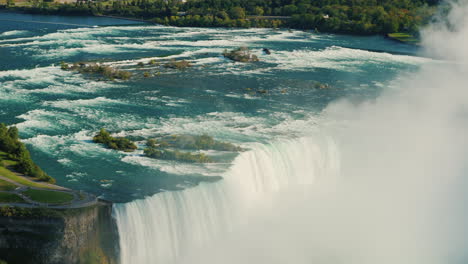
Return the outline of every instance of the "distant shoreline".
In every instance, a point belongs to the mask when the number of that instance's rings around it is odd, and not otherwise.
[[[148,20],[133,18],[124,17],[108,15],[91,15],[94,17],[103,17],[116,19],[132,21],[140,22],[150,24],[157,24]]]
[[[110,15],[92,15],[94,14],[86,15],[79,15],[55,14],[43,14],[29,13],[22,10],[10,10],[6,8],[4,9],[0,9],[0,13],[11,13],[26,14],[37,15],[54,16],[73,17],[77,17],[81,16],[86,17],[99,17],[130,21],[139,22],[145,24],[162,25],[150,20]],[[418,44],[413,43],[401,40],[397,38],[391,36],[391,34],[375,34],[365,35],[349,33],[333,33],[323,32],[326,34],[351,35],[349,36],[383,36],[388,39],[396,42],[413,46],[418,46]],[[93,27],[96,25],[89,25],[66,23],[43,22],[41,21],[31,21],[29,22],[48,24],[55,24],[75,26],[86,27]],[[0,19],[0,21],[7,21],[24,22],[9,19]],[[213,27],[193,26],[189,26],[187,27],[202,28],[211,28]],[[308,32],[312,30],[300,29],[293,29],[296,30]],[[278,29],[287,30],[292,28],[286,27],[282,27]],[[183,26],[175,26],[173,25],[171,26],[183,28]],[[251,28],[263,28],[261,27],[248,27]],[[408,54],[398,54],[401,55],[410,55]],[[217,28],[225,28],[221,26]],[[379,50],[375,52],[380,52]]]
[[[88,18],[93,17],[97,17],[108,18],[118,20],[131,21],[138,22],[146,24],[157,24],[147,20],[132,18],[115,16],[105,15],[95,15],[91,14],[83,15],[78,15],[56,14],[30,13],[23,10],[13,10],[5,8],[3,10],[0,6],[0,14],[4,13],[15,14],[33,15],[46,16],[72,17],[84,17]],[[84,27],[89,27],[89,28],[97,26],[108,26],[106,25],[92,25],[82,24],[70,23],[52,22],[46,21],[24,20],[6,19],[0,18],[0,21],[23,22],[28,22],[44,24],[52,24],[69,26]],[[134,23],[130,23],[128,24],[120,24],[123,25],[130,25]],[[133,24],[138,24],[137,22]],[[108,24],[111,25],[113,24]]]
[[[361,36],[384,35],[390,32],[406,32],[408,28],[415,28],[418,20],[412,13],[408,15],[413,27],[407,25],[403,28],[401,20],[392,20],[390,25],[386,20],[365,21],[351,17],[345,18],[349,12],[341,11],[341,15],[329,15],[325,7],[318,5],[316,12],[310,13],[278,11],[273,12],[269,9],[264,13],[262,8],[257,7],[260,11],[256,12],[240,7],[235,7],[230,9],[220,8],[203,12],[185,8],[182,3],[175,4],[175,11],[168,11],[168,9],[144,6],[131,5],[125,2],[112,5],[92,2],[86,5],[60,4],[52,4],[41,6],[34,6],[30,4],[17,6],[0,5],[0,9],[30,14],[72,16],[88,16],[101,17],[138,22],[142,23],[181,27],[212,28],[262,28],[306,30],[316,32]],[[392,6],[392,12],[400,12],[402,7]],[[369,6],[365,5],[366,12],[373,12]],[[353,8],[360,9],[362,5],[356,4]],[[413,11],[418,7],[410,5]],[[206,4],[202,0],[200,4]],[[388,15],[384,9],[384,14]]]

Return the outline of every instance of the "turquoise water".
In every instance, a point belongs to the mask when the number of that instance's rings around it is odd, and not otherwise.
[[[238,154],[209,152],[218,162],[213,164],[203,165],[154,160],[143,157],[141,151],[129,154],[106,149],[91,142],[91,138],[102,126],[120,136],[147,137],[170,134],[208,134],[220,140],[231,142],[248,149],[277,139],[298,138],[320,121],[320,113],[331,102],[344,98],[359,101],[375,98],[385,89],[392,89],[391,81],[403,73],[412,73],[431,59],[418,57],[416,48],[391,41],[379,36],[361,37],[318,34],[309,32],[265,29],[178,28],[144,24],[107,18],[46,16],[0,13],[0,122],[17,125],[36,162],[63,186],[87,191],[116,202],[127,202],[167,190],[178,190],[193,186],[223,174]],[[58,64],[62,61],[71,62],[92,60],[105,61],[110,65],[134,72],[135,77],[127,82],[104,82],[61,70]],[[246,45],[260,58],[260,62],[253,64],[234,63],[220,56],[224,49],[231,49]],[[190,60],[194,66],[184,71],[177,71],[155,66],[139,69],[136,64],[154,59],[162,63],[172,58]],[[330,84],[331,89],[315,89],[315,82]],[[143,78],[143,71],[150,71],[154,76],[150,78]],[[263,48],[271,49],[272,55],[261,53]],[[255,93],[259,90],[268,90],[267,94]]]

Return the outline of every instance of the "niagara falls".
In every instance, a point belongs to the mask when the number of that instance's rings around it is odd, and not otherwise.
[[[468,20],[468,1],[410,0],[406,1],[286,0],[176,0],[94,1],[0,0],[0,264],[311,264],[459,264],[468,262],[468,213],[466,188],[468,184]]]

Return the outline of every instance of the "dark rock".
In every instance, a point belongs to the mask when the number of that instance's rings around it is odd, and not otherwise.
[[[250,50],[246,47],[240,47],[240,48],[233,50],[229,51],[225,50],[223,53],[223,56],[231,60],[239,62],[258,62],[259,60],[257,56],[253,54],[251,54]]]
[[[101,202],[97,205],[78,209],[55,210],[56,214],[48,216],[0,216],[0,257],[10,264],[78,264],[85,263],[118,264],[118,235],[116,225],[112,215],[112,204]]]

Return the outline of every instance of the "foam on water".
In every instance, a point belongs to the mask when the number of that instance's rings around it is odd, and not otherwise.
[[[215,163],[209,164],[182,164],[178,162],[172,161],[157,160],[145,157],[142,155],[128,155],[124,157],[123,156],[122,161],[130,164],[142,166],[154,169],[174,175],[192,175],[215,176],[219,176],[223,172],[224,172],[227,166],[226,164]]]
[[[25,30],[14,30],[10,31],[4,32],[0,34],[0,37],[4,37],[19,36],[27,34],[31,33],[30,32]]]
[[[433,60],[426,58],[402,55],[396,55],[380,52],[375,52],[334,46],[321,50],[314,51],[308,50],[282,51],[276,51],[272,53],[272,55],[263,57],[265,61],[271,63],[277,63],[278,65],[275,69],[294,70],[310,70],[310,68],[323,68],[347,71],[360,71],[360,66],[366,64],[387,65],[391,63],[398,65],[404,64],[415,65],[419,65],[433,61]]]
[[[267,119],[260,117],[252,117],[246,116],[240,113],[228,112],[218,113],[217,111],[206,115],[201,115],[193,117],[178,117],[162,118],[156,123],[154,128],[145,128],[129,132],[129,135],[149,137],[162,134],[183,134],[188,132],[194,134],[208,134],[222,138],[230,139],[232,141],[242,142],[250,136],[255,136],[250,139],[258,139],[259,133],[263,128],[268,127]]]
[[[90,93],[102,89],[113,87],[119,84],[111,83],[106,83],[89,80],[84,78],[79,74],[62,70],[58,67],[51,66],[49,67],[39,67],[31,69],[0,71],[0,78],[1,84],[0,89],[10,93],[13,92],[17,95],[31,95],[37,93],[63,94],[86,93]]]
[[[57,32],[50,33],[40,36],[11,39],[4,40],[0,40],[0,43],[19,42],[24,42],[19,44],[23,44],[34,43],[38,43],[36,41],[47,41],[51,40],[56,41],[71,40],[75,40],[79,39],[84,40],[89,40],[102,35],[111,34],[116,34],[122,32],[132,32],[138,30],[143,30],[147,28],[147,26],[127,26],[109,27],[87,28],[78,28],[62,30],[58,30]],[[154,27],[157,28],[157,26]]]
[[[56,131],[69,127],[76,127],[77,125],[74,121],[74,117],[71,115],[66,113],[49,110],[39,109],[35,109],[23,114],[16,117],[24,120],[26,120],[15,125],[21,130],[28,134],[38,130],[49,131],[47,132]]]
[[[58,108],[68,109],[76,107],[100,106],[109,104],[114,105],[124,104],[123,102],[116,100],[110,99],[103,97],[96,97],[98,98],[89,99],[67,100],[49,101],[43,102],[43,105]]]
[[[105,148],[98,144],[92,143],[91,140],[95,133],[95,131],[83,130],[70,135],[59,135],[53,136],[41,134],[24,140],[25,143],[30,145],[41,152],[59,159],[61,163],[71,166],[74,162],[66,158],[73,154],[74,156],[93,157],[99,157],[101,158],[106,156],[111,157],[119,157],[122,153],[113,151],[113,150]]]

